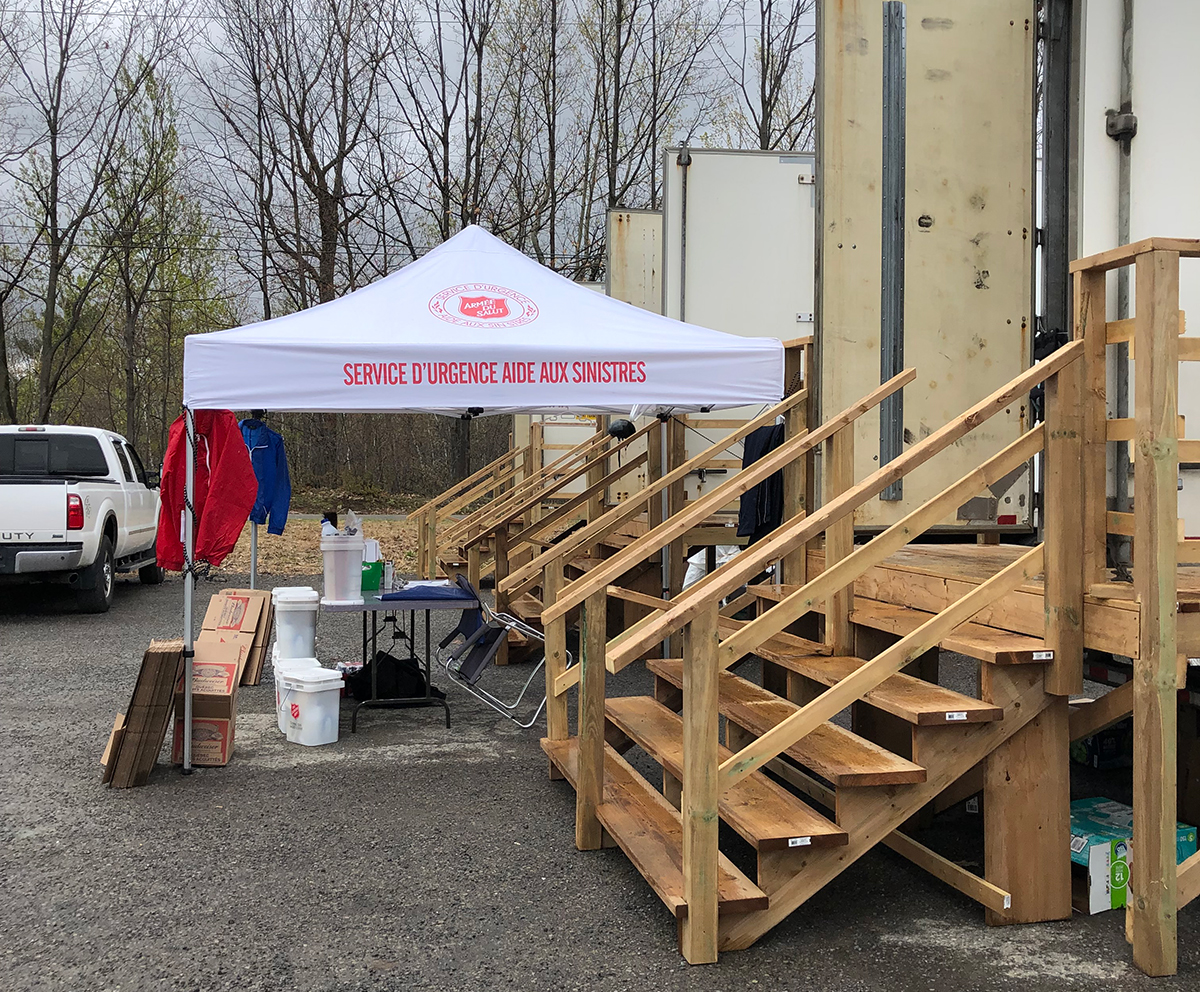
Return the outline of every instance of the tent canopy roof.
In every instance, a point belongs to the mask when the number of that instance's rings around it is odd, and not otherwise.
[[[403,269],[339,299],[275,319],[185,339],[184,404],[192,409],[269,409],[279,411],[377,412],[432,411],[445,413],[560,412],[635,413],[713,409],[779,401],[783,393],[783,346],[775,339],[742,337],[679,322],[604,296],[556,274],[474,225]]]

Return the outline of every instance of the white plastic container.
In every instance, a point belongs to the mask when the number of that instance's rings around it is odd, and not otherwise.
[[[364,541],[361,536],[336,535],[321,538],[321,549],[324,555],[324,595],[321,601],[328,605],[354,605],[363,603],[362,590],[362,570]]]
[[[272,595],[276,616],[276,643],[279,659],[299,658],[314,658],[317,617],[320,596],[312,587],[280,587],[273,590]]]
[[[277,714],[277,724],[280,732],[286,734],[287,726],[287,721],[283,703],[282,678],[291,671],[297,671],[321,669],[320,663],[315,657],[283,659],[279,657],[279,646],[277,642],[272,649],[272,659],[273,675],[275,686],[275,703]]]
[[[281,679],[281,702],[288,741],[308,746],[317,746],[337,742],[339,734],[339,708],[343,678],[338,672],[323,668],[311,669],[286,669]]]

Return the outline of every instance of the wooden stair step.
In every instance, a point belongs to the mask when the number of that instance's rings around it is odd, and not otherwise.
[[[1043,640],[1024,634],[1004,630],[973,622],[968,622],[961,625],[939,643],[941,648],[994,664],[1008,665],[1019,664],[1043,664],[1053,659]],[[853,623],[904,636],[932,618],[935,614],[889,603],[856,597],[851,617]]]
[[[585,573],[605,563],[605,559],[599,558],[593,558],[584,556],[580,556],[570,560],[569,565]]]
[[[620,549],[628,546],[636,541],[638,537],[618,532],[613,532],[602,537],[598,543],[610,547]]]
[[[676,917],[681,919],[687,916],[682,865],[683,828],[680,813],[610,746],[605,745],[604,800],[597,808],[597,819]],[[720,913],[742,913],[766,909],[769,902],[767,895],[723,856],[719,855],[718,878],[718,907]],[[564,740],[542,739],[542,748],[574,788],[578,780],[578,738]]]
[[[828,655],[833,652],[830,646],[788,633],[784,632],[775,636],[765,643],[776,646],[780,650],[809,655]],[[723,616],[719,618],[719,630],[722,636],[728,635],[751,621],[742,621]]]
[[[507,611],[527,621],[540,621],[543,608],[541,600],[531,593],[527,593],[511,601],[508,605]]]
[[[920,726],[992,722],[1003,718],[1003,709],[944,687],[901,673],[890,677],[862,698],[866,703],[914,724]],[[833,685],[850,675],[865,663],[863,659],[847,656],[815,656],[795,651],[777,636],[762,644],[754,653],[766,660],[825,685]]]
[[[786,751],[787,755],[837,786],[854,787],[918,783],[926,781],[926,769],[831,722],[825,722]],[[760,736],[798,710],[798,705],[725,670],[719,677],[719,707],[722,714],[751,733]],[[682,660],[650,660],[646,662],[648,669],[682,689]]]
[[[762,773],[754,772],[720,795],[719,815],[757,850],[766,851],[806,846],[840,846],[848,843],[847,833]],[[611,697],[606,702],[606,717],[672,775],[683,780],[683,724],[680,716],[650,696]],[[719,760],[724,761],[734,753],[718,744]]]
[[[1001,665],[1028,664],[1045,664],[1053,659],[1043,639],[968,620],[939,642],[939,647],[990,663]],[[905,636],[937,614],[883,601],[856,596],[850,620],[857,625]],[[796,587],[761,584],[749,589],[765,599],[779,600],[794,591]],[[823,604],[814,611],[825,612]]]

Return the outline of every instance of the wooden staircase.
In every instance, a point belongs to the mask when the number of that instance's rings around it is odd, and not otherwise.
[[[719,950],[746,948],[877,844],[886,844],[985,905],[990,923],[1056,919],[1070,915],[1066,697],[1082,682],[1081,608],[1064,578],[1064,558],[1074,553],[1056,521],[1047,527],[1046,544],[1017,550],[996,572],[933,612],[854,595],[856,582],[940,520],[1043,450],[1056,466],[1066,432],[1059,432],[1058,376],[1077,376],[1078,341],[1022,375],[860,482],[842,479],[817,511],[803,512],[813,449],[845,443],[859,417],[914,377],[908,370],[813,430],[793,415],[784,445],[572,581],[543,572],[541,617],[551,645],[562,637],[567,616],[580,612],[581,663],[568,670],[547,652],[548,733],[543,745],[554,769],[576,789],[576,847],[600,848],[608,835],[629,857],[680,921],[680,949],[690,963],[715,961]],[[688,532],[699,520],[778,469],[785,473],[785,503],[795,509],[780,528],[695,584],[667,599],[616,591],[611,584]],[[862,547],[843,540],[855,509],[1047,379],[1048,419]],[[981,777],[986,794],[987,862],[983,878],[951,863],[899,831],[951,786]],[[980,622],[990,609],[1045,572],[1045,638]],[[922,659],[941,645],[982,659],[978,699],[923,679]],[[758,875],[753,899],[718,847],[722,820],[757,851]],[[606,698],[605,678],[642,659],[655,678],[655,696]],[[609,596],[638,604],[647,614],[609,640],[607,627]],[[663,769],[661,792],[619,755],[637,745]],[[579,685],[578,737],[566,736],[565,693]],[[536,558],[509,582],[514,595],[538,580]],[[761,686],[731,671],[751,656],[761,661]],[[745,587],[770,564],[782,570],[782,585]],[[682,657],[655,659],[647,655],[666,641]],[[822,568],[809,568],[809,554],[824,539]],[[854,725],[847,729],[838,715],[849,708]],[[754,619],[733,618],[751,604]]]

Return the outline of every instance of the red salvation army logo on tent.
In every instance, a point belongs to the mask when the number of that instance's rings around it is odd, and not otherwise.
[[[533,301],[522,294],[498,285],[482,283],[467,283],[448,288],[435,295],[429,302],[430,312],[440,319],[453,324],[472,327],[490,327],[503,328],[520,326],[531,322],[539,316],[539,309]]]

